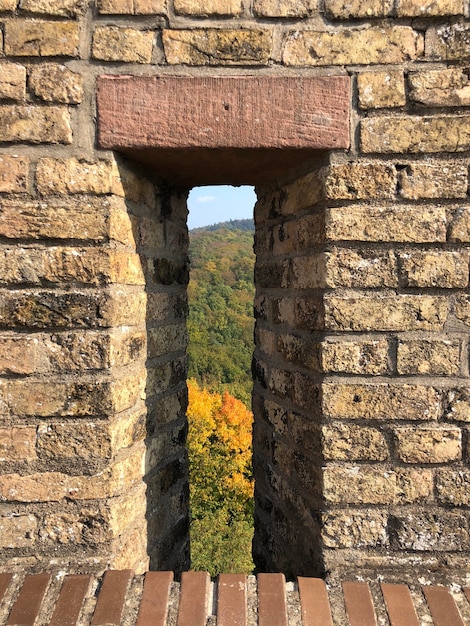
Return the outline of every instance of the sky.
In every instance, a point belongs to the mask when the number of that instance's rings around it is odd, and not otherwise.
[[[214,186],[196,187],[191,190],[188,201],[189,214],[188,221],[188,227],[191,229],[231,220],[232,219],[244,219],[253,218],[253,210],[256,200],[256,196],[253,187],[247,186],[236,187],[224,185]]]

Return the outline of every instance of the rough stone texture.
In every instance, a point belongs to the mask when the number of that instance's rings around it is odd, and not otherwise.
[[[343,339],[343,338],[336,341],[331,340],[321,343],[321,355],[322,371],[327,372],[373,375],[386,374],[389,368],[388,361],[388,342],[384,340],[365,340]]]
[[[325,189],[327,198],[332,200],[349,199],[378,199],[393,198],[396,192],[397,176],[395,168],[389,165],[373,163],[352,163],[344,165],[336,165],[329,168],[325,183]]]
[[[175,0],[174,6],[176,14],[199,16],[210,16],[214,15],[223,16],[229,16],[233,17],[238,16],[243,12],[243,6],[241,0],[225,0],[222,2],[219,0],[204,1],[200,0]]]
[[[399,172],[399,178],[400,194],[403,198],[416,200],[424,198],[465,198],[467,194],[468,182],[468,167],[464,164],[449,162],[430,162],[426,163],[414,163],[407,165],[404,169]]]
[[[86,0],[20,0],[19,6],[22,10],[34,13],[49,15],[54,15],[64,17],[74,17],[83,12],[86,7]]]
[[[101,14],[139,15],[166,14],[166,0],[98,0],[98,8]]]
[[[125,62],[148,63],[151,61],[154,37],[153,33],[149,31],[142,31],[134,29],[108,26],[96,27],[93,38],[92,53],[93,58],[108,61],[120,61]]]
[[[459,375],[461,371],[461,345],[459,341],[448,341],[404,340],[399,342],[397,350],[397,369],[399,374],[421,374],[442,375],[446,376]]]
[[[0,192],[9,192],[13,193],[26,191],[29,175],[29,159],[24,157],[16,156],[5,156],[0,156]]]
[[[410,99],[415,102],[429,106],[445,107],[460,106],[468,106],[470,103],[470,85],[469,78],[465,72],[461,69],[448,68],[450,69],[413,72],[409,74],[408,79],[410,87]]]
[[[470,29],[468,23],[459,23],[433,27],[429,28],[426,33],[426,40],[425,44],[426,50],[426,56],[432,59],[437,59],[447,61],[459,61],[468,62],[470,55],[470,50],[469,46],[470,38]]]
[[[334,18],[347,19],[381,17],[391,15],[394,7],[394,0],[368,0],[366,3],[361,0],[325,0],[325,9],[327,14]]]
[[[422,427],[418,429],[407,427],[402,427],[395,430],[397,453],[400,459],[406,463],[444,463],[455,460],[460,460],[462,455],[461,429],[457,428],[429,427]]]
[[[3,142],[55,143],[72,144],[72,133],[70,115],[65,108],[55,107],[9,106],[0,107],[0,130]]]
[[[405,106],[406,102],[404,73],[397,71],[393,71],[379,72],[376,71],[360,73],[357,78],[358,84],[359,104],[362,109],[389,108]]]
[[[15,56],[37,56],[44,57],[57,56],[74,57],[78,55],[79,35],[79,27],[77,23],[70,22],[14,20],[6,22],[5,27],[4,42],[5,54]]]
[[[469,274],[469,268],[468,264],[469,258],[467,252],[457,253],[453,252],[431,251],[415,251],[412,253],[400,253],[400,271],[405,285],[415,287],[465,288],[468,284]]]
[[[12,63],[0,63],[0,99],[23,100],[26,95],[26,68],[20,65]]]
[[[253,5],[253,11],[255,15],[262,17],[306,17],[314,14],[318,8],[319,0],[254,0]]]
[[[464,4],[463,0],[420,0],[417,2],[414,0],[397,0],[396,7],[397,17],[404,17],[436,16],[457,15],[463,15],[464,11]]]
[[[82,79],[81,75],[68,69],[64,66],[49,64],[45,64],[32,69],[29,80],[29,87],[36,97],[47,102],[55,102],[67,104],[77,104],[82,101],[83,93]]]
[[[387,444],[382,433],[378,429],[338,423],[327,426],[322,427],[322,447],[325,460],[334,461],[382,461],[388,458],[388,449]]]

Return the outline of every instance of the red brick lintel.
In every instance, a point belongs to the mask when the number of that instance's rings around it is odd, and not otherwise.
[[[285,168],[310,159],[321,151],[349,148],[350,78],[345,76],[308,77],[235,76],[199,77],[171,76],[150,77],[132,76],[100,76],[97,84],[98,143],[101,148],[117,150],[154,165],[164,175],[183,183],[228,182],[257,182]],[[186,154],[196,168],[190,175],[180,172],[187,167]]]

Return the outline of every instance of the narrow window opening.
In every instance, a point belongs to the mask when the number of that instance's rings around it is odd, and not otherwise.
[[[189,394],[188,417],[189,424],[188,449],[190,461],[191,537],[192,570],[208,570],[213,577],[221,572],[249,573],[253,568],[251,545],[253,533],[253,487],[252,464],[251,361],[253,349],[253,332],[254,264],[253,241],[254,233],[253,208],[256,198],[252,187],[211,186],[193,188],[188,199],[189,216],[191,273],[188,290],[189,308],[188,390]]]

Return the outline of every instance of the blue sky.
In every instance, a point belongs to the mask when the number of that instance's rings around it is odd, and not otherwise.
[[[242,219],[253,218],[253,210],[256,199],[253,187],[245,186],[237,187],[222,185],[216,186],[195,187],[191,190],[188,201],[189,214],[188,221],[188,225],[189,229],[205,226],[234,219]]]

